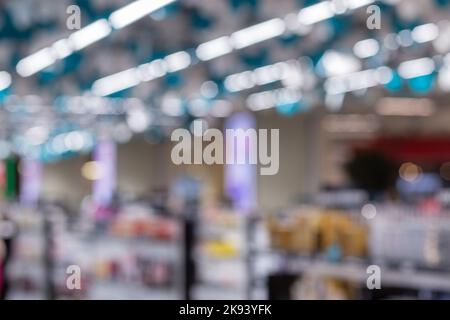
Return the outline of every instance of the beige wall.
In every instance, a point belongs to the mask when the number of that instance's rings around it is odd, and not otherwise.
[[[289,118],[279,116],[272,111],[262,112],[258,114],[258,127],[261,129],[278,128],[280,131],[280,144],[279,173],[273,176],[258,176],[259,179],[258,184],[259,190],[258,195],[260,208],[264,211],[270,211],[286,207],[307,190],[306,185],[305,172],[307,164],[305,150],[305,142],[308,138],[305,129],[305,118],[301,115]]]
[[[280,165],[278,174],[271,176],[258,176],[258,195],[260,207],[265,211],[269,211],[284,207],[296,199],[302,193],[315,190],[317,182],[305,179],[305,169],[312,172],[320,170],[320,163],[314,155],[319,151],[313,148],[307,149],[305,142],[311,140],[315,134],[310,132],[314,126],[310,125],[309,130],[305,125],[306,120],[313,121],[302,115],[291,118],[280,117],[272,111],[259,113],[257,119],[258,127],[264,129],[276,128],[280,129]],[[149,194],[153,189],[167,187],[172,180],[182,172],[188,173],[202,180],[206,186],[204,197],[218,199],[223,192],[223,166],[203,166],[199,165],[181,166],[174,165],[170,158],[172,143],[156,144],[151,144],[142,139],[135,138],[129,143],[118,146],[118,191],[139,195]],[[44,172],[43,195],[46,199],[66,201],[76,209],[83,197],[91,192],[90,183],[81,176],[81,168],[84,162],[88,161],[89,157],[80,157],[45,166]]]
[[[118,191],[137,196],[144,196],[150,194],[152,190],[167,187],[173,179],[182,173],[187,173],[199,179],[207,186],[204,196],[209,199],[214,198],[218,199],[223,190],[222,166],[202,166],[198,165],[186,166],[175,166],[170,159],[171,143],[159,144],[151,144],[142,139],[133,139],[130,143],[119,145],[117,157]],[[43,177],[42,198],[54,201],[61,201],[76,209],[83,198],[91,193],[91,183],[81,175],[81,169],[84,163],[90,160],[88,156],[67,159],[56,163],[45,165]]]
[[[45,165],[43,174],[42,197],[47,200],[56,201],[61,201],[73,208],[79,207],[80,202],[84,197],[90,193],[90,183],[81,176],[81,168],[84,163],[90,159],[86,156],[64,160],[57,163],[49,164]]]

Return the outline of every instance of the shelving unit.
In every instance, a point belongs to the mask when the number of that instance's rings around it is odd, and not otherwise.
[[[283,271],[291,273],[306,274],[319,277],[328,277],[335,278],[365,285],[368,277],[367,268],[371,263],[353,262],[346,262],[334,263],[301,257],[290,256],[281,258],[274,257],[271,259],[278,259],[283,262]],[[381,265],[381,273],[382,285],[416,289],[421,289],[450,292],[450,272],[440,271],[428,271],[409,268],[394,268]],[[271,254],[277,255],[275,252]],[[277,271],[274,268],[273,272]]]
[[[74,228],[60,228],[55,234],[56,243],[55,258],[55,275],[54,282],[56,287],[58,299],[74,298],[79,299],[134,299],[138,300],[182,299],[183,271],[181,238],[179,222],[173,218],[155,218],[154,224],[147,224],[146,220],[152,216],[144,214],[139,219],[143,218],[138,224],[134,221],[111,221],[106,228],[94,229],[89,232],[82,232]],[[70,265],[78,265],[82,271],[82,281],[81,290],[68,290],[64,287],[66,275],[65,270]],[[174,227],[173,234],[156,237],[161,231],[145,228],[152,228],[159,223],[168,223]],[[154,231],[155,235],[149,235],[150,230]]]
[[[194,299],[244,299],[248,298],[249,283],[250,278],[248,273],[247,256],[248,252],[247,229],[247,220],[245,216],[226,211],[219,211],[209,216],[201,216],[200,220],[197,224],[196,246],[195,250],[196,272],[196,283],[192,290]]]
[[[10,291],[7,298],[11,300],[42,300],[47,298],[46,296],[48,285],[46,275],[47,271],[45,262],[46,246],[46,241],[44,235],[44,215],[37,209],[27,208],[11,207],[11,216],[18,229],[18,231],[14,239],[12,250],[11,261],[8,267],[7,273],[10,283]]]
[[[64,270],[68,265],[82,262],[81,270],[84,277],[82,286],[83,298],[96,299],[180,299],[182,279],[179,245],[177,242],[164,243],[147,239],[123,239],[110,236],[78,237],[76,239],[68,240],[72,235],[68,235],[65,241],[70,247],[60,248],[59,252],[65,252],[57,258],[57,264],[58,274],[64,277]],[[73,254],[76,258],[72,260],[68,256]],[[64,283],[60,276],[57,283]]]

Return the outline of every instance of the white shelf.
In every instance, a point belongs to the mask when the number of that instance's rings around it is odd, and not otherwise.
[[[245,288],[237,287],[231,287],[213,286],[206,284],[198,284],[193,289],[193,295],[196,300],[243,300],[247,299]]]
[[[368,277],[367,268],[370,264],[364,265],[360,263],[345,262],[339,263],[333,263],[322,261],[318,261],[302,258],[289,257],[286,270],[292,272],[299,272],[306,273],[311,275],[331,277],[361,283],[365,283]],[[402,287],[416,289],[429,289],[443,291],[450,291],[450,273],[447,272],[393,269],[385,266],[380,266],[381,270],[381,285],[397,286]]]
[[[175,300],[180,298],[178,293],[172,288],[156,288],[146,287],[139,284],[104,281],[96,281],[90,285],[88,297],[90,299],[101,299],[110,300],[125,299],[148,300]]]

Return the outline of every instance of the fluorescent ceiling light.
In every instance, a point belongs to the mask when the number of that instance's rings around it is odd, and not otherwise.
[[[139,0],[131,3],[115,11],[110,15],[109,20],[111,24],[115,29],[119,29],[129,25],[130,24],[169,4],[176,0]]]
[[[164,76],[167,72],[167,66],[166,62],[162,59],[156,59],[148,64],[148,67],[150,72],[153,76],[154,78],[158,78]]]
[[[399,65],[398,72],[401,77],[405,79],[409,79],[427,75],[432,74],[435,70],[435,65],[434,61],[430,58],[419,58],[421,59],[412,60],[404,62]]]
[[[0,91],[7,89],[11,84],[12,81],[11,76],[8,72],[4,71],[0,71]]]
[[[213,105],[209,112],[212,116],[221,118],[229,116],[232,112],[233,110],[233,106],[229,101],[223,100],[214,100]]]
[[[70,41],[67,39],[61,39],[53,44],[51,47],[54,53],[57,58],[61,59],[65,58],[73,53],[72,47]]]
[[[161,104],[161,111],[165,114],[169,116],[178,117],[183,115],[184,113],[183,101],[174,94],[170,94],[170,93],[165,95],[162,99]]]
[[[53,64],[56,60],[54,56],[53,51],[49,48],[45,48],[19,61],[16,67],[16,72],[23,77],[28,77],[40,71]]]
[[[248,108],[253,111],[258,111],[273,108],[276,104],[276,100],[275,96],[272,91],[265,91],[263,92],[255,93],[250,95],[247,99],[246,103]]]
[[[94,82],[92,89],[93,93],[100,96],[107,96],[114,93],[124,90],[137,85],[141,82],[137,74],[136,68],[132,68],[103,78],[102,78]]]
[[[393,73],[392,69],[386,66],[381,66],[383,67],[379,67],[376,72],[375,75],[379,83],[379,84],[384,85],[388,84],[392,79],[393,77]]]
[[[146,82],[163,76],[167,74],[168,69],[168,65],[165,60],[161,59],[157,59],[149,63],[143,64],[137,67],[136,71],[140,80]],[[172,68],[176,67],[175,63],[177,61],[173,62],[172,63]],[[179,65],[180,63],[181,62],[177,62]]]
[[[367,5],[371,4],[375,2],[375,0],[347,0],[347,5],[348,9],[353,10]]]
[[[352,56],[341,53],[333,50],[328,50],[323,56],[320,60],[319,63],[319,70],[324,72],[324,75],[329,77],[352,73],[361,70],[361,64],[359,60]],[[320,69],[321,67],[323,70]]]
[[[228,37],[226,36],[209,41],[199,45],[196,50],[196,54],[199,59],[203,61],[207,61],[231,52],[233,48],[236,49],[241,49],[260,42],[282,35],[286,29],[286,24],[284,20],[279,18],[275,18],[235,32]],[[140,0],[134,2],[127,6],[112,13],[109,19],[112,26],[117,29],[137,20],[140,17],[144,16],[143,12],[151,10],[151,8],[161,7],[175,0],[154,1],[152,6],[149,1]],[[338,13],[335,4],[329,1],[324,1],[315,5],[302,9],[298,15],[299,22],[304,25],[310,23],[314,23],[332,17]],[[154,77],[148,72],[146,64],[138,67],[138,78],[142,81],[151,81]],[[357,3],[360,7],[365,3],[371,3],[372,1],[363,1],[351,0],[351,7],[358,7],[352,3]],[[172,72],[175,70],[167,68],[167,71]],[[166,73],[165,69],[160,76]],[[185,62],[187,68],[187,58]]]
[[[140,0],[131,3],[115,11],[110,15],[109,20],[103,19],[98,20],[77,31],[70,35],[68,39],[63,39],[56,42],[50,47],[41,50],[19,61],[16,67],[18,73],[23,77],[27,77],[32,75],[51,65],[58,59],[63,59],[73,53],[73,50],[80,50],[103,38],[107,37],[112,31],[111,25],[117,29],[124,27],[134,22],[148,14],[176,0]]]
[[[331,1],[324,1],[314,5],[304,8],[299,12],[298,16],[299,22],[305,25],[310,25],[330,18],[335,15],[332,5]]]
[[[433,42],[433,46],[436,51],[440,53],[446,53],[450,51],[450,21],[446,20],[445,20],[438,22],[439,31],[439,35]]]
[[[207,61],[224,55],[230,53],[233,49],[230,40],[229,36],[224,36],[219,38],[209,41],[199,45],[196,50],[196,54],[199,59],[203,61]]]
[[[432,41],[438,38],[439,34],[439,30],[438,26],[433,23],[428,23],[430,24],[426,24],[415,27],[412,32],[412,37],[415,42],[419,43],[423,43]]]
[[[225,78],[224,85],[227,90],[231,92],[236,92],[249,89],[255,86],[256,84],[254,80],[253,73],[252,71],[245,71],[243,72],[238,74],[234,74],[229,76]]]
[[[174,53],[167,56],[164,59],[167,64],[167,68],[168,72],[174,72],[187,68],[191,63],[191,58],[189,54],[187,52],[183,51],[179,51],[179,52]]]
[[[101,39],[104,38],[110,34],[112,30],[107,20],[106,19],[102,19],[96,21],[77,31],[72,34],[69,38],[75,50],[80,50]]]
[[[43,126],[35,126],[37,127],[32,127],[28,129],[25,133],[25,135],[30,144],[34,145],[35,146],[42,144],[47,141],[49,134],[49,130],[47,127]]]
[[[92,89],[93,93],[100,96],[106,96],[132,87],[136,86],[142,82],[146,82],[163,76],[168,72],[174,72],[185,68],[190,65],[191,59],[188,53],[183,51],[181,51],[168,56],[164,59],[157,59],[148,63],[102,78],[94,82]]]
[[[377,69],[370,69],[362,71],[344,75],[328,78],[325,82],[324,87],[327,94],[336,95],[359,90],[366,89],[382,84],[386,82],[391,71],[388,67],[381,67]]]
[[[348,77],[348,82],[349,90],[352,91],[356,91],[373,87],[378,85],[379,83],[376,71],[372,70],[366,70],[364,71],[358,72],[353,74]]]
[[[293,74],[288,72],[295,72],[300,73],[300,71],[297,67],[295,60],[289,60],[284,62],[279,62],[270,65],[259,67],[254,70],[246,71],[230,75],[225,78],[224,84],[226,89],[231,92],[236,92],[249,89],[258,86],[264,85],[285,79]]]
[[[378,41],[374,39],[368,39],[357,42],[354,46],[353,49],[354,54],[359,58],[363,59],[371,57],[376,55],[379,51],[380,47]]]
[[[235,32],[231,35],[231,39],[234,47],[238,49],[244,48],[257,43],[279,36],[284,33],[286,28],[285,23],[282,19],[276,18],[252,26]]]
[[[450,91],[450,67],[448,66],[444,66],[440,71],[439,73],[438,80],[439,88],[440,86],[441,90],[448,92]]]
[[[280,104],[287,104],[299,102],[302,97],[301,93],[296,90],[291,90],[286,88],[282,88],[278,89],[260,92],[252,94],[247,98],[246,103],[248,108],[253,111],[258,111],[272,108]]]
[[[253,74],[254,76],[255,81],[257,85],[263,85],[278,81],[282,79],[283,79],[284,74],[288,66],[286,63],[282,63],[260,67],[254,70]]]

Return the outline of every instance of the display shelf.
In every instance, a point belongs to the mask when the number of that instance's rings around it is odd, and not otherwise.
[[[112,300],[121,299],[144,300],[176,300],[180,298],[178,291],[173,288],[151,288],[138,283],[113,282],[111,281],[94,281],[90,286],[89,292],[86,298],[93,299],[101,299]]]
[[[34,293],[32,293],[24,292],[20,290],[18,291],[13,291],[8,294],[8,300],[45,300],[45,294],[36,292]]]
[[[39,300],[47,298],[46,294],[48,285],[47,280],[47,270],[44,259],[47,248],[47,244],[44,232],[44,213],[38,208],[30,208],[13,205],[10,208],[10,215],[17,229],[17,231],[13,240],[11,259],[8,266],[7,273],[8,280],[10,284],[10,290],[6,299],[17,300]]]
[[[125,299],[147,300],[160,299],[181,299],[183,282],[182,249],[179,231],[179,226],[174,226],[178,221],[166,218],[164,223],[169,223],[173,228],[174,233],[160,233],[150,234],[145,230],[155,230],[161,226],[162,219],[155,217],[150,213],[137,217],[145,223],[138,225],[133,220],[131,209],[128,208],[127,213],[120,216],[120,221],[124,221],[126,225],[119,227],[118,220],[109,221],[106,227],[98,228],[90,228],[90,232],[82,232],[76,228],[60,228],[55,238],[57,243],[55,261],[58,275],[54,277],[54,282],[59,286],[57,299],[104,299],[108,300]],[[79,265],[82,273],[82,288],[80,292],[72,292],[64,288],[65,269],[70,265]]]
[[[246,287],[230,287],[216,286],[209,284],[197,284],[193,290],[193,296],[198,300],[243,300],[247,299]]]
[[[247,225],[248,221],[247,217],[230,211],[217,209],[212,215],[201,215],[197,222],[196,233],[196,242],[194,255],[196,263],[196,282],[192,290],[194,299],[248,299],[249,276],[248,271],[248,243],[247,239],[248,235]]]
[[[314,259],[309,259],[302,257],[295,257],[291,255],[288,257],[283,257],[284,262],[283,267],[277,270],[271,270],[274,272],[282,270],[286,272],[312,275],[320,277],[328,277],[345,280],[357,283],[365,284],[369,275],[366,268],[372,264],[368,263],[346,262],[333,263]],[[394,268],[380,265],[381,273],[382,285],[389,286],[395,286],[404,288],[421,289],[450,292],[450,272],[420,270],[409,268]]]

